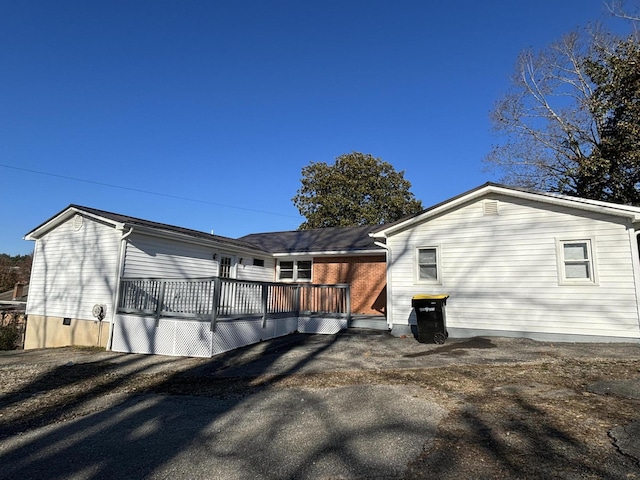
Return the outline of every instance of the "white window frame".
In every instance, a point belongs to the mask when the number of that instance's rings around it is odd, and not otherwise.
[[[426,245],[424,246],[420,246],[415,248],[414,263],[415,279],[416,283],[423,284],[439,285],[442,284],[441,259],[440,253],[441,249],[439,245]],[[436,272],[437,279],[421,278],[420,273],[420,250],[435,250]]]
[[[556,238],[556,253],[558,268],[559,285],[598,285],[597,265],[595,253],[595,239],[592,237],[582,237],[578,238]],[[573,260],[571,259],[565,259],[565,246],[569,244],[582,244],[586,246],[586,258]],[[587,266],[588,278],[581,278],[567,277],[567,266],[573,264],[579,264],[585,262]]]
[[[218,264],[218,276],[221,278],[228,278],[235,279],[237,276],[237,256],[230,253],[224,252],[217,252],[216,256]],[[223,277],[222,274],[223,267],[222,262],[223,257],[230,258],[229,273],[229,277]]]
[[[313,263],[312,258],[281,258],[283,259],[278,259],[276,271],[276,277],[278,282],[299,283],[311,283],[313,278]],[[307,279],[305,278],[302,279],[298,278],[299,262],[310,262],[310,278]],[[292,278],[281,278],[281,262],[293,262],[293,267]]]

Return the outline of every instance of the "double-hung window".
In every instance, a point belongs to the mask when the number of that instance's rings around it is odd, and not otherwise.
[[[416,257],[417,261],[417,282],[440,283],[440,276],[439,253],[437,247],[421,247],[417,249]]]
[[[287,261],[280,261],[278,264],[278,279],[281,281],[306,282],[310,282],[312,278],[312,260],[289,260]]]
[[[559,268],[560,284],[593,284],[597,283],[594,257],[592,247],[593,243],[591,239],[580,239],[576,240],[558,240],[556,245],[558,258]]]

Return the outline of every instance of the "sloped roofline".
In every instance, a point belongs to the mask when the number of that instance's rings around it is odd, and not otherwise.
[[[318,228],[307,230],[296,230],[256,233],[246,235],[239,239],[259,246],[263,249],[272,253],[274,257],[303,256],[361,255],[384,254],[384,249],[376,245],[369,234],[377,226],[373,225],[365,225],[363,226]]]
[[[138,232],[169,238],[178,238],[197,243],[203,243],[214,246],[239,249],[266,254],[270,254],[258,246],[248,242],[181,227],[137,218],[97,209],[72,204],[61,211],[29,232],[24,236],[24,240],[37,240],[50,231],[78,214],[82,215],[111,226],[117,230],[124,231],[132,228]]]
[[[628,218],[635,222],[640,221],[640,207],[618,204],[547,192],[538,192],[516,187],[512,187],[490,182],[487,183],[430,207],[418,213],[389,224],[383,225],[369,233],[373,238],[385,238],[450,210],[468,202],[481,198],[489,194],[497,194],[549,204],[562,206]]]

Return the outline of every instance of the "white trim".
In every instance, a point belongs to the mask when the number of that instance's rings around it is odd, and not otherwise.
[[[218,251],[214,253],[217,254],[217,259],[216,259],[218,271],[218,276],[222,278],[226,278],[237,279],[237,273],[238,257],[235,253],[231,253],[227,251]],[[229,277],[221,277],[221,260],[223,256],[230,259],[229,272]]]
[[[233,251],[238,254],[240,253],[253,256],[265,255],[269,255],[269,253],[258,249],[251,249],[247,247],[238,246],[214,240],[193,237],[189,235],[176,232],[172,232],[164,230],[160,230],[150,227],[146,227],[134,226],[137,233],[161,238],[178,239],[184,242],[199,245],[210,247],[222,250]]]
[[[636,232],[632,224],[628,229],[631,247],[631,253],[632,257],[631,261],[633,272],[635,286],[637,310],[638,312],[639,332],[640,334],[640,254],[638,246],[638,235],[640,235],[640,231]]]
[[[558,269],[558,284],[562,286],[598,285],[597,263],[595,238],[591,236],[582,236],[569,238],[561,237],[556,237],[555,241],[556,247],[556,257]],[[576,278],[570,279],[566,277],[566,269],[567,261],[564,255],[564,245],[573,243],[585,243],[587,247],[587,258],[583,260],[588,262],[589,277],[584,279]]]
[[[385,311],[385,314],[388,327],[391,330],[393,326],[392,311],[390,307],[390,300],[392,297],[392,269],[388,267],[391,265],[392,256],[392,252],[389,246],[384,243],[375,241],[377,242],[374,243],[384,249],[385,255],[385,264],[386,286]]]
[[[414,283],[421,285],[442,285],[441,260],[441,249],[440,245],[421,245],[414,248]],[[436,262],[436,280],[428,279],[420,277],[420,267],[419,256],[420,250],[435,250]]]
[[[199,238],[183,233],[170,231],[159,228],[116,222],[105,217],[91,213],[75,207],[70,207],[44,224],[28,233],[24,238],[26,240],[36,240],[77,214],[111,226],[120,231],[124,231],[127,225],[135,229],[137,233],[160,238],[175,239],[188,243],[216,248],[231,250],[240,254],[253,255],[271,256],[270,252],[264,252],[263,250],[226,243],[213,239]]]
[[[124,230],[124,224],[108,219],[104,217],[89,213],[75,207],[70,207],[45,223],[25,235],[23,240],[36,240],[68,220],[78,214],[112,226],[117,229]]]
[[[381,249],[377,249],[373,250],[361,250],[353,251],[345,250],[327,251],[307,252],[275,253],[271,254],[275,258],[302,257],[307,257],[311,256],[315,257],[326,256],[334,256],[338,255],[343,256],[363,256],[380,255],[384,255],[385,251]]]
[[[370,234],[375,238],[386,238],[419,223],[421,223],[434,216],[442,214],[459,206],[481,198],[489,194],[495,194],[532,201],[568,207],[632,219],[634,221],[640,221],[640,207],[635,207],[591,200],[548,193],[542,193],[526,192],[495,185],[487,185],[443,203],[418,215],[396,224],[378,232]]]
[[[116,268],[115,283],[116,289],[112,304],[111,313],[106,350],[112,350],[113,336],[117,314],[118,305],[121,292],[121,278],[123,277],[126,254],[127,242],[127,238],[134,232],[132,227],[128,232],[123,234],[120,239],[120,243]]]
[[[313,279],[313,273],[314,263],[312,257],[308,257],[306,258],[283,258],[277,259],[276,264],[276,282],[291,283],[312,283]],[[297,274],[298,270],[298,262],[302,262],[304,261],[309,261],[311,264],[311,277],[308,279],[299,279]],[[292,278],[280,278],[280,265],[282,261],[289,261],[293,263]]]

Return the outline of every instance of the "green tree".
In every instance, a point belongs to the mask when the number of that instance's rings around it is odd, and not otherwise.
[[[300,225],[299,229],[307,229],[338,226],[340,227],[381,224],[391,222],[422,210],[422,203],[410,192],[411,184],[404,177],[404,171],[397,172],[392,165],[369,154],[354,152],[337,157],[333,166],[323,162],[312,162],[302,169],[301,187],[292,200],[306,221]]]
[[[583,189],[589,189],[588,197],[620,203],[640,205],[640,113],[640,45],[631,38],[617,42],[612,51],[601,49],[597,55],[585,61],[585,70],[596,87],[591,98],[591,111],[600,132],[600,141],[594,148],[588,160],[579,171],[578,178],[584,181]]]
[[[510,90],[498,101],[492,114],[493,124],[501,139],[485,159],[487,165],[501,174],[503,183],[601,200],[640,205],[638,162],[640,139],[638,128],[640,88],[639,81],[638,37],[618,38],[603,30],[585,29],[571,33],[541,52],[523,51],[519,57]],[[611,4],[613,12],[635,24],[637,19],[623,14],[619,4]]]

